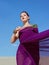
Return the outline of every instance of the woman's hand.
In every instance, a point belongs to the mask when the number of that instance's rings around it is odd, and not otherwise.
[[[11,43],[14,43],[19,37],[19,32],[21,28],[20,26],[16,28],[13,32],[15,34],[12,34],[10,42],[11,40]]]
[[[18,30],[19,32],[21,28],[20,26],[18,27],[12,32],[16,34]]]

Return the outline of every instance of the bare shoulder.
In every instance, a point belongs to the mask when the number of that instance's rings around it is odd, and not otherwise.
[[[26,26],[23,26],[19,29],[21,30],[27,27],[39,28],[38,27],[38,25],[36,24],[30,24]]]

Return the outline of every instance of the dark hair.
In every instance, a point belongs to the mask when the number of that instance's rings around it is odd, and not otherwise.
[[[23,11],[19,14],[24,13],[26,13],[29,18],[29,14],[25,11]]]

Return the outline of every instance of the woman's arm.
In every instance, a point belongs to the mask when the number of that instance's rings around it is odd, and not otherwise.
[[[21,28],[22,27],[19,27],[15,29],[12,35],[10,40],[12,44],[13,43],[19,38],[19,32]]]
[[[11,40],[11,43],[14,43],[19,37],[19,33],[18,30],[16,34],[12,34],[10,42]]]

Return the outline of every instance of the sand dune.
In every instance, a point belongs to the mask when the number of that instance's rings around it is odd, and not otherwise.
[[[17,65],[16,62],[15,57],[0,57],[0,65]],[[41,56],[39,65],[49,65],[49,57],[47,55],[46,57],[42,57]]]
[[[0,57],[0,65],[16,65],[16,62],[15,57]]]

